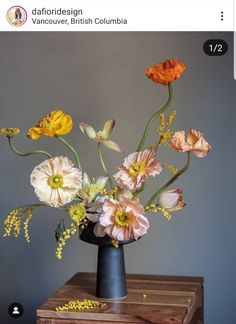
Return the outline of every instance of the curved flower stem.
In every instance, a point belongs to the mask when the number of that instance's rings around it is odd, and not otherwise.
[[[191,161],[191,152],[187,152],[187,161],[184,167],[176,174],[163,186],[157,191],[154,194],[150,199],[145,206],[146,207],[151,204],[153,203],[153,201],[157,199],[161,193],[165,191],[175,180],[185,172],[187,171],[190,165]]]
[[[167,109],[170,105],[172,101],[173,97],[173,95],[171,83],[169,83],[168,86],[168,92],[169,94],[168,99],[165,105],[158,111],[153,114],[149,120],[147,124],[140,142],[138,146],[137,151],[140,151],[142,148],[146,140],[150,129],[155,119]]]
[[[101,148],[101,143],[98,142],[98,154],[100,162],[104,171],[106,176],[108,176],[109,180],[110,187],[112,188],[113,186],[112,181],[107,169],[103,159]]]
[[[37,208],[45,206],[49,206],[43,203],[39,203],[37,204],[23,205],[22,205],[17,208],[22,208],[26,207],[33,208]]]
[[[161,136],[160,138],[156,145],[155,146],[154,152],[156,153],[161,143]]]
[[[55,137],[66,145],[69,150],[70,150],[74,157],[76,161],[77,165],[81,171],[82,169],[80,162],[79,156],[75,149],[62,137],[58,135],[55,135]]]
[[[25,157],[23,156],[28,156],[36,154],[42,154],[47,156],[47,158],[52,158],[52,157],[48,152],[41,150],[37,150],[30,152],[23,153],[17,150],[13,144],[12,141],[12,137],[8,136],[8,139],[9,145],[12,151],[19,156]]]

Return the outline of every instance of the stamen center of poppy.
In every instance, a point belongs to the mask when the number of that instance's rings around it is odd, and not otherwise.
[[[130,175],[135,177],[139,175],[139,174],[144,172],[145,170],[145,164],[142,160],[141,162],[133,162],[130,166],[128,170],[128,171]]]
[[[119,210],[115,213],[115,223],[121,226],[127,226],[129,224],[130,218],[130,214],[121,209]]]
[[[56,174],[58,175],[53,175],[49,177],[48,182],[50,186],[54,189],[57,189],[62,187],[63,185],[63,176],[60,174]]]

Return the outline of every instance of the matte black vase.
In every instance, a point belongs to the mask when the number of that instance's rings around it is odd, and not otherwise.
[[[106,235],[105,237],[96,237],[93,231],[95,224],[89,223],[86,229],[84,229],[80,237],[82,241],[86,242],[91,244],[98,245],[97,271],[96,294],[97,297],[105,299],[121,299],[127,297],[127,289],[126,280],[125,263],[124,256],[123,245],[133,242],[135,240],[131,240],[119,242],[118,248],[114,247],[110,237]]]

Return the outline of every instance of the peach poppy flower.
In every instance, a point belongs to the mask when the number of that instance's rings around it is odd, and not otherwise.
[[[148,78],[155,82],[163,85],[167,85],[173,81],[179,78],[180,78],[181,74],[185,71],[186,67],[182,62],[174,59],[170,59],[172,60],[167,60],[163,62],[147,68],[145,72]]]
[[[113,176],[118,184],[122,189],[126,189],[133,190],[140,188],[143,182],[147,181],[149,176],[155,176],[159,174],[162,170],[159,160],[156,159],[155,154],[152,150],[146,150],[139,152],[135,152],[129,155],[125,159],[122,167],[120,167],[118,172]]]
[[[107,198],[103,205],[103,211],[99,219],[100,225],[104,228],[104,232],[113,239],[120,241],[132,239],[136,240],[140,237],[146,233],[149,227],[149,223],[147,219],[144,215],[144,209],[138,200],[130,199],[122,197],[120,202],[112,198]]]
[[[189,151],[193,152],[196,156],[202,158],[206,156],[209,152],[211,148],[211,144],[207,143],[203,136],[204,136],[202,132],[197,131],[193,129],[190,129],[188,134],[187,137],[187,141],[185,141],[185,132],[183,131],[179,131],[174,133],[171,139],[170,144],[174,149],[180,152],[185,152]]]

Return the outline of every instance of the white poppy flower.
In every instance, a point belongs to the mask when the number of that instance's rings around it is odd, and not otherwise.
[[[35,167],[31,174],[30,179],[30,184],[34,187],[35,193],[39,200],[53,207],[57,207],[58,208],[72,201],[78,192],[82,185],[82,174],[81,170],[75,167],[73,162],[66,157],[60,156],[43,161],[42,163]]]

